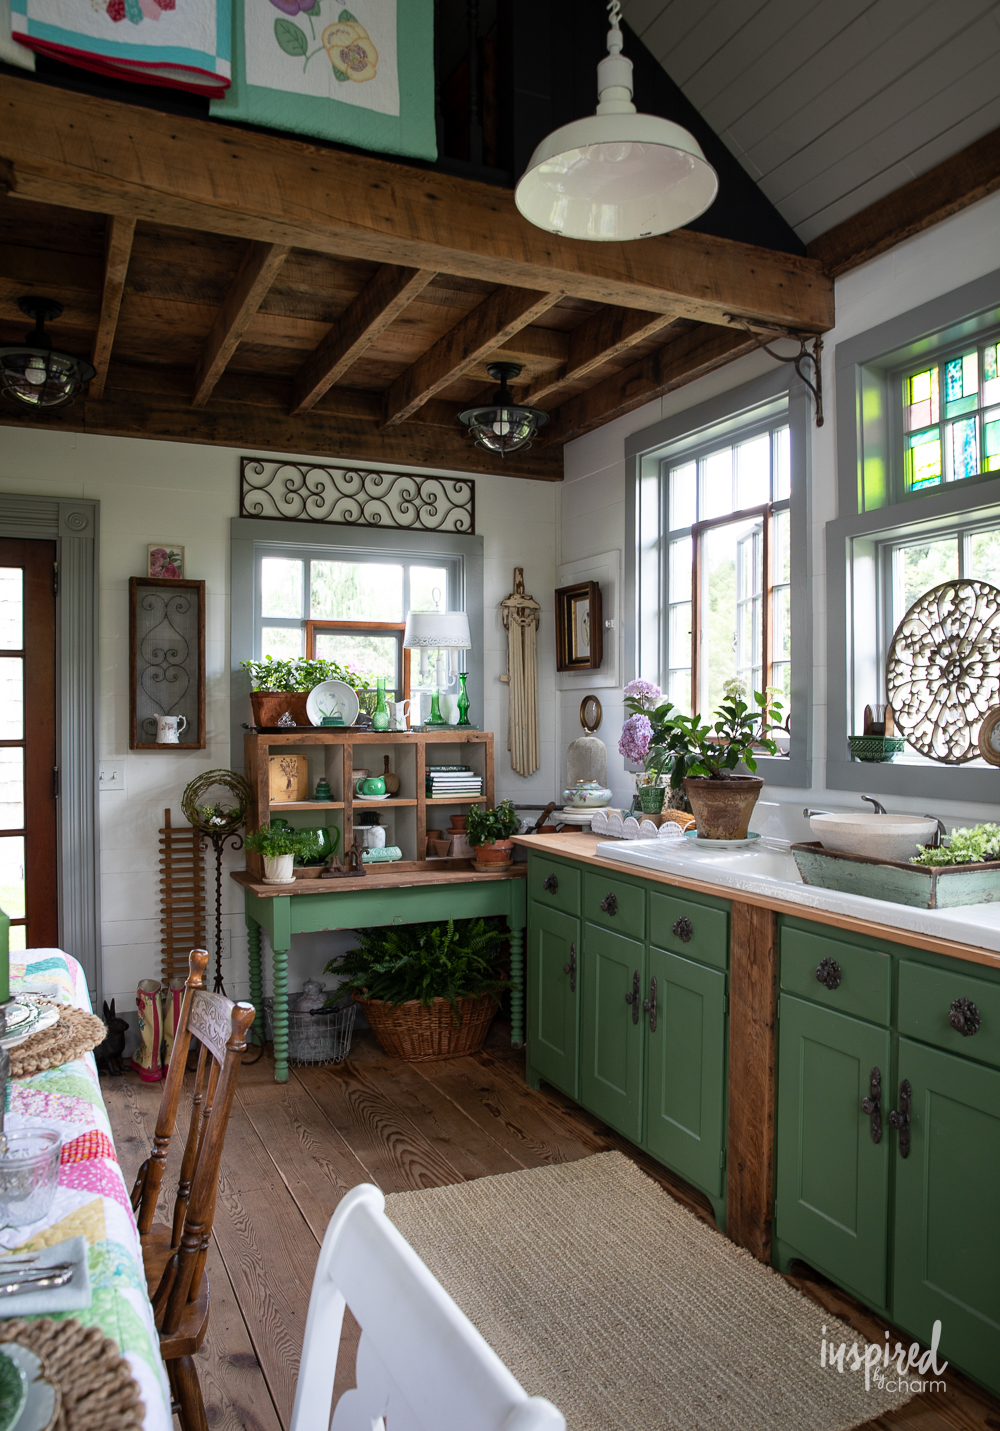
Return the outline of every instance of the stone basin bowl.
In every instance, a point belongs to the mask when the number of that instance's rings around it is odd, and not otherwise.
[[[904,862],[917,853],[921,847],[933,839],[937,828],[936,820],[920,816],[881,814],[871,813],[818,814],[810,817],[811,830],[827,849],[839,852]]]

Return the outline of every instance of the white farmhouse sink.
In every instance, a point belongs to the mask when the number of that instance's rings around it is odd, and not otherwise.
[[[595,853],[598,857],[665,873],[682,873],[696,879],[713,880],[720,877],[723,883],[735,883],[734,876],[782,884],[801,886],[802,882],[793,857],[782,843],[761,841],[756,848],[741,850],[710,850],[686,840],[646,840],[622,841],[608,840],[597,845]]]

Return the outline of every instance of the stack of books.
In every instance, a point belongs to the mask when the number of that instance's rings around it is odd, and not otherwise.
[[[463,765],[427,765],[426,770],[426,793],[428,797],[461,799],[480,796],[483,792],[483,777],[474,773],[471,767]]]

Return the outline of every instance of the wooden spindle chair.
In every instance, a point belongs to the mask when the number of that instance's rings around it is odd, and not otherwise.
[[[212,1228],[222,1151],[246,1037],[256,1011],[250,1003],[235,1003],[204,988],[208,952],[197,949],[190,954],[190,965],[155,1130],[153,1151],[140,1169],[131,1196],[142,1244],[147,1283],[173,1398],[183,1431],[209,1431],[193,1357],[205,1339],[209,1314],[209,1286],[204,1270]],[[200,1041],[189,1124],[171,1226],[153,1224],[181,1096],[192,1035]]]

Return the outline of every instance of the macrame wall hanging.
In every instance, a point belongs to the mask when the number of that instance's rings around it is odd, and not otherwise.
[[[510,685],[508,748],[513,769],[522,776],[531,776],[540,766],[538,718],[537,681],[537,633],[541,606],[531,595],[525,595],[523,568],[514,568],[514,590],[501,604],[503,624],[507,633],[508,651],[507,674],[500,677]]]

